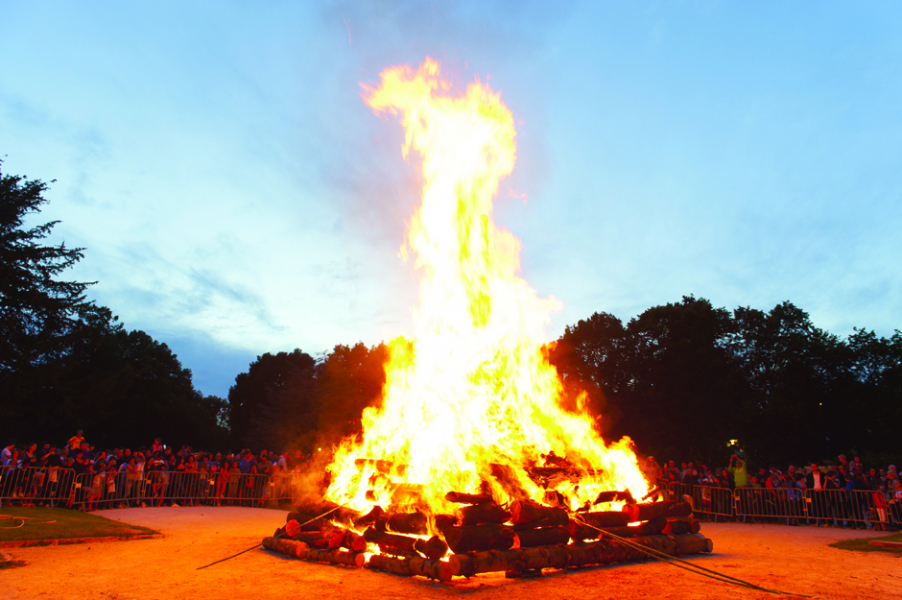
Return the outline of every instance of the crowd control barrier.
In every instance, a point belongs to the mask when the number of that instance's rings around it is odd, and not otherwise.
[[[72,469],[33,467],[26,468],[0,467],[0,507],[5,503],[15,502],[25,506],[38,504],[55,506],[65,499],[75,479],[75,473]]]

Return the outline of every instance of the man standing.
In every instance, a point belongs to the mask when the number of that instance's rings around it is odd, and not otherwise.
[[[736,487],[747,487],[749,484],[744,451],[739,451],[731,457],[729,470],[733,478]]]
[[[814,518],[816,526],[820,526],[819,519],[823,513],[824,501],[823,495],[825,488],[826,479],[814,462],[811,466],[812,471],[806,477],[806,488],[810,491],[812,499],[811,510],[813,514],[809,514],[809,517]]]

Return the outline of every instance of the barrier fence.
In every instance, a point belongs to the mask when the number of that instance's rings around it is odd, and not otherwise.
[[[666,489],[666,498],[677,501],[691,500],[694,513],[714,521],[728,519],[746,521],[753,520],[794,525],[825,525],[851,527],[860,526],[868,528],[902,528],[902,500],[895,500],[891,494],[868,490],[807,490],[796,488],[776,488],[772,489],[745,487],[734,489],[675,483],[670,483]]]
[[[283,503],[296,504],[300,494],[301,473],[260,474],[172,472],[155,470],[144,473],[113,472],[76,474],[73,470],[60,468],[22,468],[0,467],[0,504],[14,502],[24,505],[63,506],[85,510],[124,506],[213,505],[271,506]],[[802,524],[817,525],[878,527],[882,529],[902,527],[902,501],[878,492],[863,490],[805,490],[794,488],[726,488],[672,483],[662,490],[667,498],[678,501],[691,500],[695,515],[711,520],[754,520],[792,525]]]
[[[142,473],[114,472],[76,474],[72,469],[54,468],[18,468],[0,467],[0,506],[13,502],[23,505],[65,506],[70,508],[87,509],[142,506],[185,505],[219,505],[270,506],[282,503],[296,504],[299,497],[301,475],[296,473],[280,473],[271,475],[245,474],[235,471],[227,474],[157,471]]]

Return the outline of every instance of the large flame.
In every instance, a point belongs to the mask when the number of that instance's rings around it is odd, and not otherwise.
[[[498,501],[508,501],[516,493],[541,501],[549,488],[561,492],[573,510],[591,500],[602,490],[629,489],[637,499],[648,491],[627,438],[606,448],[587,414],[568,412],[561,407],[562,383],[547,359],[541,342],[549,314],[560,305],[554,298],[542,299],[518,276],[520,243],[510,232],[498,229],[492,221],[492,203],[500,182],[515,166],[515,132],[511,111],[488,86],[477,82],[469,85],[464,96],[451,96],[449,83],[441,79],[439,64],[428,57],[416,72],[404,65],[383,70],[379,87],[364,87],[364,99],[377,115],[390,113],[399,117],[405,129],[404,158],[413,148],[422,158],[423,184],[422,203],[412,218],[403,252],[413,251],[422,274],[419,306],[414,315],[414,342],[398,339],[391,343],[381,407],[363,411],[363,438],[349,438],[340,445],[331,464],[332,481],[326,497],[362,510],[403,500],[397,489],[412,491],[421,507],[435,514],[452,509],[444,498],[447,491],[475,493],[490,490]],[[531,468],[561,464],[556,457],[564,458],[573,470],[538,484],[530,475]]]

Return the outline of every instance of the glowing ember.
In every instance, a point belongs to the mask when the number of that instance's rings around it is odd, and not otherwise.
[[[377,88],[364,87],[364,99],[376,114],[398,114],[405,128],[404,157],[413,148],[422,158],[423,180],[422,203],[412,218],[403,254],[412,251],[422,272],[419,307],[414,314],[414,342],[398,339],[391,343],[381,408],[368,408],[363,415],[363,438],[347,438],[337,450],[330,468],[333,478],[326,497],[360,510],[411,502],[429,514],[454,512],[444,495],[449,491],[492,494],[498,502],[527,497],[542,502],[549,490],[559,491],[572,510],[595,500],[601,490],[629,490],[639,499],[648,491],[627,438],[607,447],[595,430],[589,414],[566,412],[560,405],[562,386],[554,368],[547,361],[541,341],[549,313],[560,305],[554,298],[542,299],[518,275],[520,242],[511,233],[497,228],[492,220],[492,202],[501,180],[512,171],[515,161],[515,129],[511,112],[486,84],[470,83],[464,95],[451,96],[449,83],[441,79],[438,63],[428,58],[415,73],[407,65],[386,69]]]

